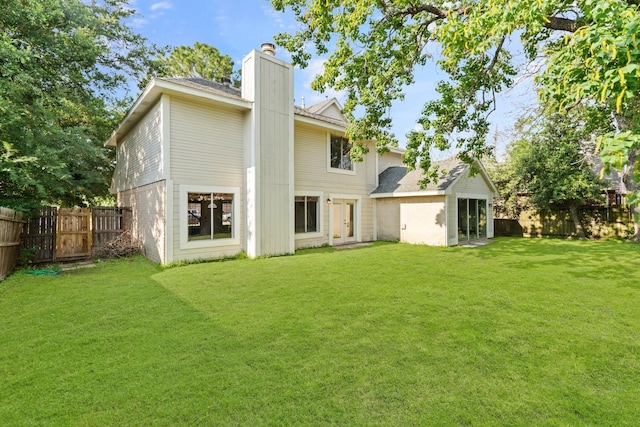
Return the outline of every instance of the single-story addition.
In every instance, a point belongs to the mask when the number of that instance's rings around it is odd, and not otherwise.
[[[383,171],[379,177],[379,185],[369,196],[376,201],[377,235],[380,240],[399,240],[404,242],[440,246],[451,246],[474,240],[493,237],[493,199],[498,196],[498,191],[480,162],[474,162],[478,173],[472,174],[470,166],[454,156],[446,160],[433,162],[442,172],[437,183],[429,183],[424,189],[417,185],[424,172],[420,169],[408,171],[406,166],[392,166]]]
[[[472,231],[481,228],[473,237],[492,237],[490,203],[494,187],[476,185],[478,178],[459,173],[443,194],[422,190],[403,195],[386,184],[388,175],[398,175],[403,150],[396,149],[378,155],[373,141],[362,141],[369,151],[359,163],[350,162],[351,143],[345,136],[347,123],[336,100],[330,99],[309,107],[294,105],[292,65],[274,56],[273,45],[268,45],[261,51],[253,50],[242,61],[242,89],[201,79],[187,78],[159,78],[151,81],[105,144],[116,149],[116,164],[111,187],[119,205],[132,207],[132,235],[141,242],[146,257],[164,264],[183,260],[232,256],[244,251],[251,257],[294,253],[297,248],[391,239],[447,245],[458,244],[458,228],[470,231],[463,236],[472,237]],[[427,226],[446,230],[447,239],[431,240],[413,236],[410,231],[421,221]],[[444,210],[441,225],[431,216],[437,199]],[[408,217],[405,199],[417,200],[424,211],[413,210]],[[467,217],[458,215],[463,203],[468,203]]]

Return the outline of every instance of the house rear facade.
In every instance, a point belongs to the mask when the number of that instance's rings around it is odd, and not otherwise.
[[[289,254],[300,248],[377,240],[381,217],[373,194],[380,185],[379,171],[401,166],[401,149],[379,156],[372,141],[363,142],[369,149],[362,162],[352,163],[349,157],[351,144],[345,136],[346,122],[335,99],[306,108],[294,106],[292,66],[267,51],[252,50],[242,61],[242,90],[202,79],[162,78],[153,80],[141,95],[106,144],[116,148],[116,166],[112,182],[112,192],[116,194],[119,205],[132,207],[132,235],[141,242],[146,257],[163,264],[190,259],[228,257],[245,251],[249,257]]]

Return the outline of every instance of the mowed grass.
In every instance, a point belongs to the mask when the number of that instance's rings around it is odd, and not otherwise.
[[[57,277],[35,277],[19,272],[0,283],[0,425],[223,425],[552,425],[638,425],[640,408],[640,246],[631,243],[512,239],[496,239],[492,244],[477,248],[440,248],[382,243],[363,249],[301,251],[295,256],[198,264],[164,270],[142,258],[105,262],[95,268],[72,271]]]

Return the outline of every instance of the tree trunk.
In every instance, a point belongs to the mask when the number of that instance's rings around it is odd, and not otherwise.
[[[631,192],[636,192],[640,190],[640,187],[636,181],[633,170],[640,150],[638,148],[630,149],[628,156],[628,162],[629,166],[625,168],[622,175],[622,179],[628,193]],[[631,239],[637,242],[640,242],[640,208],[637,204],[630,206],[632,215],[634,227],[634,234]]]
[[[581,239],[585,239],[585,232],[581,222],[580,219],[578,211],[577,206],[573,204],[572,203],[569,207],[571,218],[575,225],[577,237]]]

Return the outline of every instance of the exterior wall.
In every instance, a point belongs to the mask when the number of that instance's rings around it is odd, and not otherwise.
[[[294,252],[294,244],[293,133],[293,69],[291,65],[281,60],[254,50],[243,61],[243,78],[242,97],[255,103],[247,126],[248,134],[245,143],[244,167],[246,170],[247,232],[246,252],[251,256],[287,254]]]
[[[170,261],[201,258],[218,258],[235,255],[243,250],[245,213],[244,203],[245,195],[244,190],[243,157],[244,129],[247,113],[241,111],[179,98],[173,96],[170,101],[170,120],[169,131],[172,181],[170,181],[172,213],[172,255]],[[220,189],[237,189],[238,193],[234,198],[234,217],[233,226],[234,238],[193,242],[188,242],[184,225],[187,220],[185,195],[190,191],[216,192]]]
[[[119,206],[127,206],[132,208],[132,221],[131,225],[132,237],[136,239],[142,244],[144,255],[155,262],[163,263],[167,262],[166,255],[166,241],[165,237],[166,223],[166,190],[164,181],[160,181],[152,184],[141,186],[118,193],[118,202]]]
[[[376,199],[377,236],[378,240],[400,241],[400,198],[384,198],[382,199]]]
[[[338,120],[345,120],[345,119],[340,110],[335,104],[328,106],[324,111],[322,111],[321,115]]]
[[[153,183],[163,178],[163,157],[161,135],[162,111],[162,101],[158,101],[147,114],[116,146],[116,157],[117,161],[114,173],[112,191],[118,192]]]
[[[319,221],[321,229],[318,233],[303,233],[295,235],[296,248],[311,247],[331,243],[330,228],[330,205],[325,201],[333,197],[344,199],[350,198],[357,199],[359,205],[356,209],[359,213],[359,241],[372,241],[374,237],[374,201],[368,197],[368,193],[375,188],[376,178],[376,169],[375,148],[370,144],[370,151],[365,157],[363,162],[355,164],[355,173],[343,173],[339,171],[332,172],[328,166],[328,139],[331,132],[325,129],[302,123],[295,123],[294,151],[295,189],[296,194],[322,195]],[[332,134],[340,134],[338,131]]]
[[[442,246],[447,246],[447,222],[444,196],[425,196],[421,197],[402,197],[377,199],[377,211],[378,239],[383,240],[398,240],[409,243]]]
[[[445,210],[445,201],[444,196],[434,196],[432,197],[417,197],[402,202],[400,206],[400,225],[401,241],[416,244],[424,244],[436,246],[447,246],[446,232],[447,228],[447,222]]]
[[[399,166],[405,166],[402,162],[402,156],[400,153],[392,152],[388,152],[378,155],[378,173],[382,173],[385,170],[390,167]]]
[[[466,198],[487,199],[487,237],[490,238],[494,237],[493,204],[493,199],[494,195],[490,186],[480,173],[470,177],[467,171],[466,175],[461,177],[454,185],[452,189],[452,195],[448,202],[448,219],[451,226],[448,235],[448,241],[450,245],[454,245],[458,244],[457,226],[458,219],[457,215],[458,211],[458,205],[457,200],[460,198]]]
[[[447,214],[447,220],[449,225],[447,233],[447,246],[454,246],[458,244],[458,211],[457,198],[455,194],[446,196]]]

